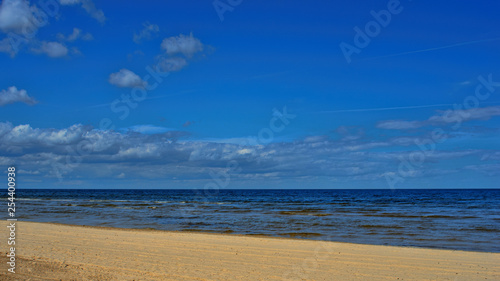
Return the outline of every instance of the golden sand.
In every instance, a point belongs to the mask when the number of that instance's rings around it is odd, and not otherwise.
[[[0,239],[3,253],[1,260],[3,269],[0,273],[0,280],[500,280],[500,254],[473,252],[370,245],[291,239],[183,232],[119,229],[62,225],[45,223],[17,222],[16,235],[16,274],[7,272],[7,231],[2,231]]]

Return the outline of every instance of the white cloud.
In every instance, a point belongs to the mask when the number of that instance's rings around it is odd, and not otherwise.
[[[423,122],[415,121],[395,120],[385,120],[387,121],[382,121],[377,124],[377,127],[383,129],[413,129],[418,128],[423,126],[422,123]]]
[[[10,54],[11,57],[14,57],[16,53],[12,47],[11,43],[9,39],[10,38],[5,38],[1,40],[0,41],[0,52],[6,53]]]
[[[81,36],[81,39],[85,41],[89,41],[94,39],[93,35],[89,33],[84,34],[86,35]]]
[[[106,18],[103,11],[99,9],[96,8],[94,3],[90,0],[59,0],[60,5],[72,5],[81,4],[82,8],[92,17],[94,18],[101,23],[105,22]]]
[[[36,170],[35,171],[29,170],[19,170],[18,172],[19,174],[32,175],[39,175],[40,173],[40,171]]]
[[[385,184],[384,176],[397,170],[398,160],[413,151],[394,151],[394,148],[405,146],[420,152],[410,139],[395,139],[381,140],[376,146],[369,141],[356,140],[344,141],[332,139],[324,136],[311,136],[303,140],[251,146],[234,143],[217,143],[200,140],[177,141],[178,137],[186,136],[186,133],[175,131],[163,132],[166,128],[149,125],[134,126],[134,130],[120,131],[100,130],[78,124],[63,129],[43,128],[34,128],[27,124],[15,126],[9,123],[0,123],[0,159],[0,163],[16,163],[25,170],[38,171],[45,177],[54,177],[58,174],[63,174],[68,181],[73,176],[93,175],[104,178],[140,178],[170,180],[173,176],[187,180],[211,180],[209,173],[227,169],[228,161],[235,160],[241,170],[238,174],[231,175],[233,181],[276,178],[284,180],[318,177],[341,181],[366,180],[378,180]],[[481,154],[484,150],[436,150],[427,156],[424,165],[409,173],[410,177],[420,178],[449,173],[447,167],[450,163],[457,165],[457,159],[468,159],[462,166],[480,164],[478,156],[475,161],[468,161]],[[80,150],[78,164],[73,160],[68,163],[68,151]],[[497,167],[486,167],[488,171],[499,170]],[[488,153],[498,153],[497,149]],[[383,147],[392,152],[383,151]]]
[[[31,33],[37,30],[40,24],[41,24],[34,15],[39,10],[34,6],[29,7],[29,2],[25,0],[4,0],[0,7],[0,29],[5,32],[13,32],[20,33],[24,32]]]
[[[137,125],[127,128],[127,129],[133,132],[136,132],[144,134],[157,134],[164,133],[168,131],[172,131],[174,130],[169,128],[151,125]]]
[[[101,23],[104,23],[106,19],[106,18],[102,10],[96,8],[93,2],[89,0],[82,0],[82,6],[86,11],[88,13],[95,19]]]
[[[160,58],[158,62],[158,65],[161,70],[167,72],[171,72],[178,71],[187,66],[187,61],[183,58],[177,57],[174,57],[170,58]]]
[[[160,145],[153,143],[146,143],[140,146],[130,147],[125,149],[121,149],[117,155],[114,157],[125,160],[132,159],[139,160],[147,158],[152,159],[158,158],[162,152],[162,148]]]
[[[81,2],[80,0],[59,0],[60,4],[63,5],[72,5],[77,4]]]
[[[458,124],[469,121],[476,120],[487,120],[496,116],[500,116],[500,106],[487,107],[466,109],[462,109],[442,111],[430,117],[426,120],[422,121],[389,120],[379,122],[376,128],[387,129],[394,129],[399,130],[420,128],[426,126],[435,125]]]
[[[33,37],[40,27],[44,26],[47,22],[40,16],[44,13],[35,5],[30,6],[30,1],[26,0],[4,0],[0,5],[0,30],[6,33],[16,33],[23,37],[23,41],[28,44],[33,52],[46,54],[51,57],[62,57],[68,55],[68,49],[65,45],[58,42],[52,42],[40,41]],[[89,0],[61,0],[60,5],[68,5],[81,4],[86,11],[101,22],[104,22],[105,18],[101,10],[96,9],[93,3]],[[92,40],[93,36],[89,33],[84,34],[80,29],[75,28],[71,34],[66,37],[62,34],[58,34],[59,41],[74,41],[78,39],[85,40]],[[8,53],[13,58],[19,50],[13,47],[8,38],[5,38],[0,41],[0,52]],[[26,39],[24,35],[30,35],[31,40]]]
[[[474,108],[463,110],[449,110],[436,115],[429,117],[428,121],[432,123],[455,123],[458,121],[464,122],[474,120],[487,120],[495,116],[500,116],[500,106],[490,106],[492,107]]]
[[[79,38],[81,34],[81,30],[77,28],[74,28],[73,31],[73,33],[67,36],[69,37],[65,38],[68,40],[66,41],[74,41]]]
[[[194,54],[203,50],[204,46],[199,39],[195,38],[192,33],[188,37],[182,34],[173,37],[165,38],[162,42],[161,46],[165,51],[168,55],[172,55],[181,53],[187,57],[193,56]]]
[[[157,34],[159,31],[159,26],[155,24],[144,23],[143,25],[144,27],[139,33],[139,34],[134,33],[133,40],[134,42],[138,44],[144,39],[149,40],[147,39],[151,39],[153,35]]]
[[[131,71],[127,69],[122,69],[118,72],[110,74],[109,79],[109,83],[119,87],[127,87],[131,88],[136,87],[144,87],[148,84],[147,83],[141,79],[138,75]]]
[[[25,103],[29,105],[33,105],[37,103],[37,101],[33,98],[28,95],[26,90],[18,90],[14,85],[6,90],[4,90],[0,91],[0,106],[2,106],[13,103],[17,102],[21,102]]]
[[[465,167],[466,168],[464,169],[477,171],[488,176],[499,176],[500,174],[500,164],[483,164],[481,165],[469,165]]]
[[[71,49],[71,53],[74,55],[82,55],[81,51],[76,47],[72,47]]]
[[[88,33],[83,34],[82,30],[78,28],[73,28],[73,29],[72,33],[66,36],[65,35],[61,33],[57,34],[58,39],[62,41],[67,41],[72,42],[78,39],[81,39],[86,41],[93,40],[93,38],[92,34]]]
[[[40,47],[38,48],[33,48],[32,50],[36,53],[41,53],[45,54],[50,57],[55,58],[63,57],[67,55],[68,53],[68,48],[64,45],[58,42],[52,42],[42,41]]]
[[[244,148],[245,149],[241,149],[237,151],[237,154],[243,155],[247,154],[251,154],[253,151],[252,149]]]

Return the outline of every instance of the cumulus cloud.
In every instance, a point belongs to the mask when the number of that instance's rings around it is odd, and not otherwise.
[[[35,147],[50,147],[56,145],[72,144],[81,138],[83,134],[89,130],[89,128],[78,124],[70,126],[71,127],[59,130],[53,129],[45,129],[33,128],[28,124],[15,126],[9,123],[3,123],[3,135],[0,129],[0,136],[3,142],[4,147],[9,144],[16,146],[25,146],[26,148]]]
[[[188,65],[187,61],[183,58],[177,57],[160,57],[157,64],[161,71],[169,72],[173,72],[181,70],[183,68]]]
[[[53,58],[58,58],[66,56],[68,53],[68,49],[64,44],[57,42],[52,42],[42,41],[40,47],[38,48],[32,48],[32,50],[36,53],[40,53],[45,54],[50,57]]]
[[[118,72],[110,74],[109,79],[109,83],[116,86],[121,87],[127,87],[131,88],[136,87],[144,87],[148,84],[147,83],[141,79],[138,75],[131,71],[127,69],[122,69]]]
[[[17,102],[21,102],[25,103],[29,105],[33,105],[37,103],[37,101],[33,98],[28,95],[26,90],[18,90],[14,85],[6,90],[4,90],[0,91],[0,106],[5,106],[3,105],[11,104]]]
[[[142,40],[148,40],[150,39],[159,32],[159,26],[155,24],[145,23],[143,25],[143,29],[138,33],[134,33],[133,40],[135,43],[140,44]]]
[[[77,28],[73,28],[73,29],[72,33],[66,36],[60,32],[57,36],[59,40],[64,41],[72,42],[78,39],[84,40],[86,41],[93,40],[93,38],[92,34],[88,33],[88,32],[84,34],[81,29]]]
[[[500,106],[490,106],[492,107],[474,108],[463,110],[450,110],[442,112],[429,118],[428,122],[436,124],[454,123],[458,121],[464,122],[474,120],[487,120],[495,116],[500,116]]]
[[[31,33],[37,30],[40,23],[34,15],[36,13],[40,11],[34,5],[30,7],[29,2],[25,0],[4,0],[0,7],[0,29],[4,32],[12,32],[19,33],[26,32]]]
[[[75,27],[74,29],[73,27],[73,33],[72,33],[65,38],[66,40],[72,42],[70,41],[74,41],[79,38],[82,32],[82,30]]]
[[[181,34],[177,36],[166,38],[162,41],[161,46],[165,51],[168,55],[182,54],[188,57],[192,57],[195,53],[203,51],[204,46],[199,39],[195,38],[192,33],[188,36],[184,36],[186,35]]]
[[[395,130],[402,129],[414,129],[419,128],[425,125],[424,122],[415,121],[395,120],[385,120],[387,121],[382,121],[377,124],[377,127],[383,129],[397,129]]]
[[[174,177],[199,184],[201,180],[211,181],[210,173],[226,171],[229,161],[236,163],[241,170],[238,174],[231,175],[231,182],[274,179],[278,180],[323,179],[348,182],[366,180],[377,180],[385,184],[385,175],[396,172],[402,158],[407,158],[412,152],[423,153],[415,144],[416,137],[403,137],[384,139],[375,142],[362,139],[333,139],[327,136],[311,136],[291,142],[275,142],[267,144],[246,142],[192,140],[187,133],[153,125],[137,125],[121,131],[101,130],[78,124],[61,129],[47,128],[34,128],[28,124],[16,125],[0,122],[0,163],[16,163],[26,170],[39,171],[44,177],[53,178],[63,175],[66,180],[87,175],[100,178],[120,178],[125,179],[136,178],[169,180]],[[420,166],[407,176],[412,178],[427,177],[435,177],[454,172],[447,168],[450,164],[457,165],[457,160],[476,159],[476,162],[467,160],[468,170],[475,170],[474,166],[481,163],[480,157],[485,151],[478,149],[440,150],[429,151]],[[499,152],[489,150],[489,154]],[[488,167],[482,170],[494,170]]]
[[[16,53],[12,47],[12,45],[9,39],[10,38],[5,38],[1,40],[0,41],[0,52],[6,53],[8,54],[12,57],[14,57]]]
[[[89,15],[98,21],[98,22],[103,23],[105,22],[106,18],[103,11],[101,10],[96,8],[95,5],[92,1],[88,0],[81,0],[82,4],[82,6]]]
[[[60,5],[72,5],[81,4],[82,8],[92,17],[101,23],[105,22],[106,18],[103,11],[97,8],[96,7],[94,3],[90,0],[59,0]]]
[[[35,5],[30,6],[30,2],[26,0],[4,0],[0,5],[0,30],[7,34],[11,32],[19,34],[24,38],[22,42],[26,43],[30,46],[32,51],[39,54],[43,53],[51,57],[65,57],[68,53],[68,49],[64,44],[57,42],[38,41],[35,37],[31,40],[27,40],[23,34],[36,34],[37,30],[46,24],[45,20],[40,16],[44,13]],[[104,22],[105,18],[103,12],[97,9],[91,0],[61,0],[60,5],[71,5],[80,4],[90,14],[100,22]],[[92,40],[93,36],[89,33],[83,33],[80,29],[76,28],[67,37],[62,34],[58,34],[59,41],[66,41],[71,42],[78,39],[85,40]],[[13,47],[8,38],[5,38],[0,41],[0,52],[8,53],[13,58],[19,50]]]
[[[476,120],[487,120],[496,116],[500,116],[500,106],[487,107],[466,109],[461,109],[442,111],[430,117],[426,120],[420,121],[391,120],[382,121],[377,124],[377,128],[386,129],[393,129],[397,130],[414,129],[432,125],[437,126],[437,125],[458,124],[469,121]]]

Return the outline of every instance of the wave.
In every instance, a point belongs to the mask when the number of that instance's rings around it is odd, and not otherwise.
[[[379,228],[396,229],[402,229],[405,227],[393,225],[359,225],[359,227],[364,228]]]
[[[286,236],[294,238],[298,237],[309,238],[314,237],[318,237],[323,236],[323,234],[310,232],[291,232],[289,233],[278,233],[278,235],[282,236]]]

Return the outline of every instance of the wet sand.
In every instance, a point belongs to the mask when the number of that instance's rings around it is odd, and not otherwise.
[[[16,233],[16,274],[7,273],[7,246],[8,229],[4,226],[0,238],[2,250],[0,280],[500,280],[500,253],[488,253],[355,244],[294,239],[199,233],[88,227],[43,223],[17,222]]]

